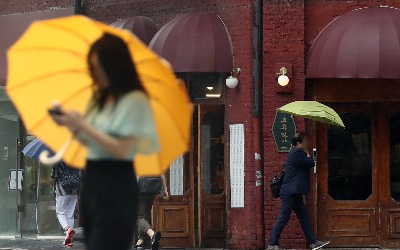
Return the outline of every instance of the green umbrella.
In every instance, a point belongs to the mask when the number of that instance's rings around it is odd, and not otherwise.
[[[325,105],[315,101],[295,101],[278,108],[278,111],[281,112],[310,119],[324,123],[338,126],[345,127],[341,119],[337,113],[331,108]]]

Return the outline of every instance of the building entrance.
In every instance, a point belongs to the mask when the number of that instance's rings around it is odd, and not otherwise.
[[[323,102],[338,112],[347,128],[343,129],[316,123],[316,134],[315,141],[318,151],[317,172],[314,179],[316,190],[317,206],[316,210],[317,232],[319,240],[331,240],[331,247],[381,247],[398,248],[400,244],[400,122],[400,106],[398,94],[386,95],[386,91],[380,91],[381,81],[351,81],[351,83],[338,80],[326,80],[324,87],[320,82],[315,87],[315,96],[321,96],[318,101]],[[358,92],[350,88],[345,89],[345,86],[357,86]],[[388,81],[389,87],[397,83]]]
[[[211,248],[223,248],[225,244],[226,224],[224,161],[225,149],[224,126],[224,105],[197,105],[194,109],[192,135],[192,143],[190,152],[175,162],[166,174],[169,184],[171,197],[167,200],[157,198],[153,207],[153,219],[154,227],[162,233],[161,247],[166,248],[204,247]]]

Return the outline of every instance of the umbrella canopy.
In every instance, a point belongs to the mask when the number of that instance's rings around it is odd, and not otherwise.
[[[342,127],[345,127],[341,119],[337,113],[331,108],[321,103],[314,101],[297,101],[290,103],[278,108],[278,111],[281,112],[310,119],[324,123]]]
[[[143,16],[132,16],[134,17],[129,17],[124,19],[118,20],[110,24],[110,26],[120,29],[126,29],[130,31],[134,34],[143,42],[147,45],[149,44],[151,40],[157,32],[157,28],[154,23],[150,18]]]
[[[92,95],[92,83],[87,58],[90,46],[106,32],[116,35],[126,42],[130,51],[140,79],[150,98],[150,102],[154,115],[161,148],[158,153],[149,155],[135,155],[136,174],[143,176],[158,175],[164,172],[174,160],[188,149],[189,144],[192,107],[183,84],[178,83],[170,66],[167,62],[159,57],[129,31],[116,29],[81,15],[66,17],[34,22],[17,42],[7,52],[9,69],[6,90],[17,109],[27,129],[39,138],[50,148],[55,152],[62,148],[66,150],[63,159],[68,165],[80,168],[84,168],[87,150],[76,140],[71,140],[72,134],[64,127],[57,126],[47,111],[51,106],[52,101],[56,100],[66,109],[74,109],[83,113]]]
[[[34,159],[39,159],[39,156],[43,151],[48,150],[46,151],[51,151],[43,142],[36,138],[37,139],[32,140],[28,145],[26,145],[22,151],[25,156]],[[49,154],[53,155],[53,151]]]

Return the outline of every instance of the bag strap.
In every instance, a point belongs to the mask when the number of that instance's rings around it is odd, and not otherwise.
[[[279,171],[280,172],[282,172],[285,166],[285,164],[283,164],[283,165]]]

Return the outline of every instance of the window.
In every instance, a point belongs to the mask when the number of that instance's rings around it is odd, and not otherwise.
[[[333,126],[328,129],[328,192],[331,197],[336,200],[366,200],[372,193],[372,168],[371,145],[371,120],[366,114],[360,113],[343,113],[340,115],[346,127],[345,129],[334,127]]]

